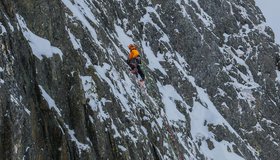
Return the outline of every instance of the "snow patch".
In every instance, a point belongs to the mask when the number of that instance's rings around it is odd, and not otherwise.
[[[5,33],[7,33],[7,31],[5,27],[3,26],[1,22],[0,23],[0,36],[1,36]]]
[[[166,27],[164,23],[162,22],[160,17],[156,10],[156,9],[158,6],[157,4],[155,8],[154,8],[150,6],[149,6],[145,8],[147,12],[148,15],[148,13],[151,14],[151,13],[155,14],[155,15],[163,27]],[[149,18],[146,19],[149,20],[151,19],[150,15]],[[151,22],[150,20],[149,22]],[[145,23],[145,20],[144,21]]]
[[[0,78],[0,84],[4,84],[6,82],[4,80]],[[4,72],[4,70],[1,66],[0,68],[0,73],[3,72]]]
[[[254,27],[255,29],[256,27],[256,31],[257,30],[261,33],[270,38],[272,38],[270,35],[269,36],[265,30],[268,25],[266,22],[262,22],[262,23]]]
[[[223,34],[224,40],[224,42],[227,43],[229,39],[230,35],[225,33]]]
[[[163,31],[160,26],[159,26],[155,23],[154,22],[150,15],[152,13],[156,16],[158,20],[161,25],[161,26],[165,28],[166,26],[162,21],[160,17],[155,8],[149,6],[145,8],[147,12],[142,18],[141,16],[140,22],[143,22],[144,24],[145,25],[149,23],[150,24],[155,27],[162,36],[159,40],[160,41],[166,42],[169,43],[170,41],[168,36]]]
[[[141,125],[141,130],[144,132],[145,136],[148,136],[148,132],[146,128],[142,126]]]
[[[200,12],[201,13],[196,13],[196,14],[198,17],[205,25],[208,29],[212,29],[216,26],[215,25],[211,16],[208,15],[201,7],[198,1],[199,0],[192,0],[197,6]],[[186,3],[190,3],[188,2],[185,0]]]
[[[58,54],[62,60],[62,55],[63,55],[62,51],[58,48],[50,45],[52,44],[46,39],[39,37],[29,30],[24,20],[21,16],[17,14],[16,16],[17,16],[18,23],[25,38],[28,41],[34,55],[41,60],[43,59],[43,55],[44,56],[48,58],[53,57],[54,54]]]
[[[109,88],[109,91],[113,94],[115,98],[119,103],[121,107],[123,112],[126,112],[126,116],[130,119],[132,117],[134,117],[134,111],[139,107],[144,107],[145,105],[142,100],[140,92],[140,90],[136,88],[135,82],[132,81],[133,77],[128,76],[126,72],[125,71],[121,72],[124,74],[120,74],[114,66],[107,63],[104,63],[100,65],[94,65],[95,71],[96,69],[96,74],[99,78],[102,81],[108,84]],[[130,102],[132,99],[133,103]]]
[[[44,89],[40,84],[39,87],[41,91],[43,97],[46,101],[47,102],[50,109],[52,109],[52,108],[56,111],[59,116],[62,116],[60,111],[55,102]]]
[[[66,127],[68,131],[69,136],[70,134],[71,141],[73,141],[75,143],[79,150],[79,154],[81,154],[81,151],[84,150],[90,150],[90,146],[87,144],[86,144],[79,142],[79,141],[75,136],[75,131],[70,129],[68,125],[65,124]]]
[[[124,134],[124,137],[129,137],[132,142],[134,142],[134,144],[138,144],[137,143],[139,137],[135,136],[132,134],[134,132],[128,128],[126,128],[126,130]]]
[[[276,80],[279,84],[280,82],[280,71],[276,70],[277,78],[276,76]]]
[[[29,116],[31,113],[32,112],[25,107],[24,108],[25,111]]]
[[[62,1],[67,8],[73,13],[73,17],[77,18],[82,24],[83,26],[87,28],[92,37],[95,41],[95,43],[101,46],[101,44],[97,37],[97,34],[94,28],[87,19],[88,19],[97,24],[98,24],[98,21],[93,17],[95,17],[92,13],[90,8],[83,0],[79,1],[74,1],[74,5],[70,0],[62,0]]]
[[[95,111],[97,110],[98,103],[97,105],[98,95],[95,93],[97,92],[96,89],[96,85],[91,76],[80,76],[81,82],[82,80],[83,89],[85,93],[85,97],[89,99],[88,105],[89,104],[91,106],[92,110],[96,110]]]
[[[161,58],[159,55],[159,57],[155,56],[155,55],[149,45],[147,44],[143,41],[142,40],[142,45],[144,54],[148,57],[147,58],[149,61],[148,67],[152,70],[155,71],[155,69],[158,69],[162,74],[167,75],[166,71],[165,70],[161,65],[159,62],[161,61],[165,61],[162,56]]]
[[[129,51],[127,46],[130,44],[133,44],[134,43],[131,37],[130,37],[125,33],[124,29],[119,26],[115,24],[115,28],[117,35],[119,41],[123,47],[124,48],[128,51]],[[126,59],[128,55],[124,54],[122,51],[118,51],[118,54],[124,58]]]
[[[123,152],[127,151],[127,150],[124,146],[120,145],[118,145],[118,148]]]
[[[214,96],[220,95],[219,96],[225,97],[227,95],[225,91],[220,88],[216,88],[218,89],[218,93]]]
[[[79,51],[82,52],[82,56],[86,59],[86,62],[85,67],[88,68],[89,66],[93,66],[93,65],[90,58],[87,53],[84,52],[79,38],[78,40],[71,32],[69,28],[66,28],[66,29],[68,33],[69,37],[74,49]]]
[[[94,111],[98,111],[98,115],[97,116],[100,120],[101,121],[105,121],[103,120],[109,118],[109,116],[108,114],[104,112],[103,108],[105,105],[105,103],[111,103],[111,101],[104,98],[100,98],[97,93],[96,89],[96,85],[91,76],[80,76],[80,78],[82,82],[82,84],[86,99],[89,100],[88,104],[91,108]]]
[[[252,128],[254,128],[258,131],[260,132],[261,131],[265,131],[262,127],[258,121],[257,124]]]
[[[12,102],[18,106],[20,106],[20,101],[16,96],[12,95],[10,95],[10,98],[11,102]]]
[[[220,48],[221,52],[230,56],[236,61],[236,64],[234,65],[244,66],[246,70],[247,73],[245,73],[241,72],[238,68],[237,73],[237,74],[241,79],[242,77],[242,82],[236,78],[232,76],[230,76],[231,82],[225,83],[232,85],[236,90],[238,94],[238,99],[242,99],[247,101],[251,108],[252,107],[253,108],[255,103],[251,103],[256,101],[255,100],[255,99],[252,93],[253,93],[253,89],[256,89],[261,86],[260,85],[254,81],[254,78],[251,72],[249,67],[244,60],[237,56],[238,55],[244,55],[243,51],[239,50],[236,50],[231,47],[224,45],[224,46]],[[232,64],[228,66],[223,68],[223,72],[224,70],[229,76],[233,66]],[[235,53],[232,51],[233,49],[235,52]]]
[[[210,149],[209,148],[208,144],[206,141],[202,141],[200,148],[200,149],[204,154],[206,157],[206,159],[225,160],[225,159],[230,160],[243,160],[245,159],[241,157],[235,153],[234,152],[233,146],[235,146],[235,144],[234,143],[230,143],[224,140],[220,142],[217,141],[213,138],[208,140],[212,142],[214,148]]]
[[[115,124],[112,123],[111,127],[115,132],[113,136],[115,138],[122,138],[122,137],[117,128],[115,125]]]
[[[7,21],[7,23],[11,31],[14,32],[14,27],[12,26],[10,20],[9,22],[9,17],[8,16],[4,14],[5,17]],[[1,21],[0,24],[1,26]]]
[[[195,78],[189,75],[188,71],[188,64],[183,60],[178,61],[174,60],[170,60],[178,69],[181,74],[181,76],[190,82],[196,90],[197,95],[193,97],[193,104],[192,111],[189,113],[191,122],[191,134],[194,139],[196,143],[200,142],[204,143],[204,147],[203,154],[210,159],[216,159],[216,156],[219,151],[222,151],[222,153],[217,159],[224,159],[228,157],[232,157],[229,159],[243,159],[233,152],[228,152],[226,147],[230,146],[229,142],[223,141],[225,142],[216,142],[214,133],[209,132],[207,124],[219,125],[223,126],[242,140],[242,139],[239,135],[224,118],[219,112],[214,105],[206,91],[206,90],[198,86],[195,82]],[[207,142],[206,144],[206,139],[210,139],[214,145],[216,149],[209,150]],[[251,153],[256,153],[254,149],[250,145],[246,146],[253,152]],[[221,88],[218,94],[222,95],[226,94]],[[172,93],[172,89],[169,89],[164,91],[166,92]],[[177,56],[181,54],[177,54]],[[180,59],[182,58],[177,58]],[[164,98],[167,99],[169,98]]]
[[[27,153],[30,148],[31,147],[26,147],[25,152],[24,153]],[[24,154],[22,159],[22,160],[26,160],[27,159],[25,154]]]
[[[246,9],[240,5],[237,5],[233,4],[235,7],[239,9],[239,12],[244,19],[248,19],[249,20],[250,19]]]
[[[178,101],[182,103],[186,106],[188,105],[184,102],[184,101],[182,97],[178,94],[174,87],[170,85],[166,85],[164,86],[157,82],[157,87],[158,87],[160,92],[162,96],[162,102],[164,103],[167,116],[167,119],[171,121],[177,121],[181,120],[184,121],[186,120],[184,115],[177,109],[177,106],[175,102]]]
[[[82,49],[82,48],[80,40],[75,37],[71,32],[69,28],[66,28],[67,31],[70,38],[70,42],[71,41],[73,46],[75,50]]]

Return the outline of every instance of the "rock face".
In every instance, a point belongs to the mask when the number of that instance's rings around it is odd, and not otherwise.
[[[64,0],[56,1],[34,0],[1,0],[0,9],[0,159],[48,160],[53,159],[132,159],[156,160],[163,159],[208,159],[223,160],[252,159],[275,160],[280,158],[280,97],[279,46],[275,43],[273,31],[265,23],[265,19],[253,0],[170,0],[166,1],[150,0],[121,1],[117,0]],[[136,43],[142,55],[143,62],[142,67],[146,75],[146,91],[140,88],[134,75],[130,74],[125,61],[128,53],[127,47],[129,43]]]

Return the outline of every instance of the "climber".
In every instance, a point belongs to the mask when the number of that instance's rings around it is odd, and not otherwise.
[[[141,62],[140,54],[139,53],[137,49],[137,46],[134,44],[130,44],[128,47],[130,51],[127,61],[127,63],[131,68],[131,73],[136,74],[137,78],[138,77],[138,73],[141,77],[141,78],[140,82],[144,82],[145,78],[145,76],[140,66]]]

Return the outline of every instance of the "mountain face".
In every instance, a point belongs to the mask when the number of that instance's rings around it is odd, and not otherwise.
[[[105,159],[158,160],[162,159],[221,160],[257,159],[268,160],[280,159],[280,69],[279,46],[274,41],[273,31],[266,25],[264,16],[253,0],[168,0],[164,1],[152,0],[97,0],[61,0],[57,1],[47,0],[1,0],[0,5],[0,149],[1,159],[47,160],[70,159],[98,160]],[[126,60],[128,53],[127,46],[131,43],[137,44],[142,57],[142,67],[146,75],[145,90],[139,86],[135,75],[130,74]]]

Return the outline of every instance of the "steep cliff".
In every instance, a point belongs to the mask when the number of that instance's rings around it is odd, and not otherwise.
[[[166,1],[150,0],[122,0],[61,0],[57,1],[47,0],[1,0],[0,6],[0,159],[32,159],[36,160],[59,159],[145,159],[208,159],[223,160],[252,159],[275,160],[280,157],[280,92],[280,73],[277,69],[277,55],[279,55],[279,46],[274,41],[273,31],[265,24],[265,19],[253,0],[170,0]],[[143,62],[142,67],[146,75],[146,92],[139,88],[136,77],[130,74],[126,62],[128,52],[127,45],[136,42],[142,55]]]

